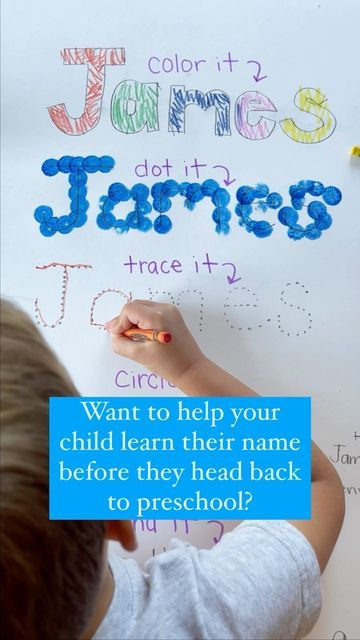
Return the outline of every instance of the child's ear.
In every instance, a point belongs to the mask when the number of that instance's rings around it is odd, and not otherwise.
[[[106,522],[105,538],[109,540],[114,540],[119,542],[126,550],[131,551],[135,550],[137,547],[137,543],[133,525],[131,520],[120,520],[118,521],[112,520]]]

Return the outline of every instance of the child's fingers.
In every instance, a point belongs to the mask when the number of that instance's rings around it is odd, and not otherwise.
[[[144,329],[150,329],[154,328],[159,329],[163,328],[156,325],[159,324],[159,315],[156,309],[151,306],[142,303],[142,302],[135,301],[125,304],[121,311],[120,315],[115,318],[106,324],[106,328],[114,334],[121,334],[126,330],[134,326],[138,326]]]
[[[119,322],[116,330],[121,333],[132,326],[137,326],[143,329],[162,329],[156,325],[159,321],[158,314],[154,308],[135,301],[124,305],[119,317]]]
[[[145,299],[136,299],[132,302],[140,303],[146,306],[153,307],[155,308],[162,304],[161,303],[157,303],[151,300]]]
[[[113,351],[119,355],[123,356],[127,358],[139,361],[146,357],[148,353],[147,349],[153,345],[149,342],[137,342],[130,339],[121,335],[112,333],[112,345]]]

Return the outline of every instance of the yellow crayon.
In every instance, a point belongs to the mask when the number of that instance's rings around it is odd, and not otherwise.
[[[351,150],[351,156],[359,156],[360,158],[360,146],[353,146]]]

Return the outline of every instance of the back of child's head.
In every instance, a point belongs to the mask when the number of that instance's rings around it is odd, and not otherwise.
[[[3,614],[2,637],[9,640],[78,640],[86,627],[99,585],[103,556],[104,523],[83,521],[48,521],[48,397],[53,396],[70,396],[79,395],[68,375],[26,314],[9,302],[1,301],[1,440],[2,444],[1,473],[1,600]]]

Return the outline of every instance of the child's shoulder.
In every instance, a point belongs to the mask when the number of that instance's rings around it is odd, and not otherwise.
[[[116,585],[113,601],[94,639],[104,640],[121,637],[163,638],[232,637],[290,638],[302,636],[312,627],[320,611],[320,572],[314,551],[303,535],[286,521],[248,521],[223,536],[220,542],[211,549],[200,549],[180,540],[172,540],[167,551],[148,560],[143,571],[135,561],[111,555],[110,564]]]

